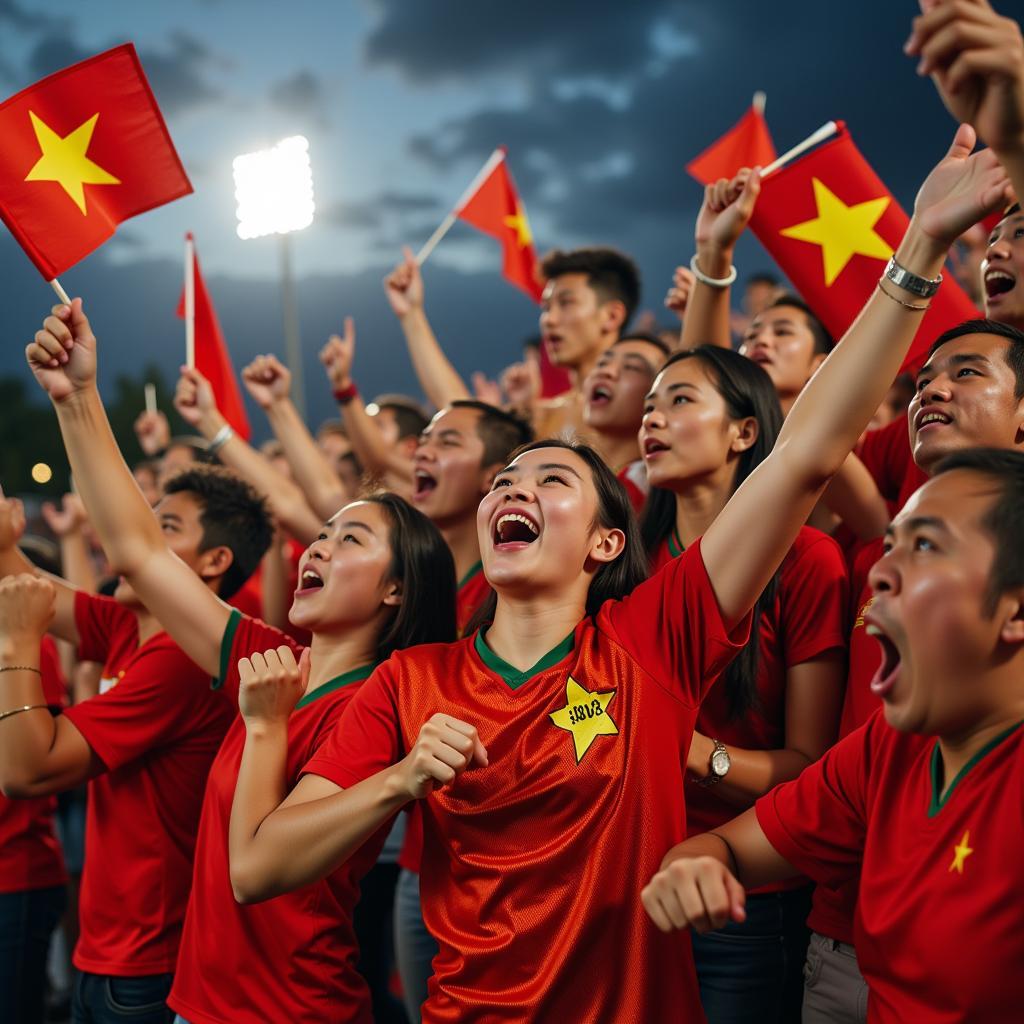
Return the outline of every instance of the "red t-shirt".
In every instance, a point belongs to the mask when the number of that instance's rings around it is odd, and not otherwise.
[[[845,737],[864,724],[880,707],[881,701],[870,691],[870,685],[881,660],[881,648],[877,640],[866,633],[864,615],[873,600],[868,578],[871,567],[882,556],[884,540],[879,538],[868,543],[857,556],[851,579],[851,603],[849,617],[853,619],[850,634],[847,682],[839,735]],[[853,943],[853,924],[857,901],[857,879],[851,879],[837,889],[822,885],[816,887],[807,925],[820,934],[849,944]]]
[[[908,417],[900,417],[881,429],[868,432],[859,446],[858,455],[869,471],[884,498],[897,508],[901,508],[912,494],[927,481],[927,477],[914,461],[910,443]]]
[[[773,608],[760,617],[760,657],[757,678],[757,704],[738,719],[730,717],[724,681],[713,686],[701,705],[696,730],[729,746],[753,750],[776,750],[785,746],[786,675],[789,668],[846,647],[847,574],[843,556],[836,542],[816,529],[804,527],[781,565]],[[736,806],[722,799],[713,788],[687,785],[688,835],[710,831],[737,816]]]
[[[782,784],[756,803],[756,815],[770,843],[799,871],[832,886],[861,875],[854,934],[858,962],[870,989],[868,1017],[875,1024],[943,1024],[947,1022],[1020,1020],[1024,1000],[1024,916],[1020,896],[1020,852],[1024,844],[1024,731],[1019,726],[981,751],[960,774],[941,800],[941,765],[936,738],[900,733],[888,726],[880,709],[865,726],[851,734],[792,782]]]
[[[4,894],[63,885],[67,880],[62,851],[54,831],[53,818],[57,804],[55,795],[22,800],[11,800],[0,794],[0,894]],[[56,709],[64,704],[66,687],[54,641],[47,635],[42,641],[40,664],[42,687],[45,700]]]
[[[237,714],[211,769],[200,821],[192,889],[173,988],[167,1003],[192,1024],[263,1024],[270,1020],[302,1024],[371,1024],[370,993],[356,967],[358,948],[352,925],[352,912],[359,895],[359,878],[373,865],[383,842],[383,833],[363,846],[347,864],[322,881],[262,903],[242,906],[235,901],[230,883],[228,841],[231,809],[246,733],[242,718]],[[289,721],[287,787],[293,788],[305,763],[312,758],[373,666],[366,666],[324,684],[301,699]],[[220,680],[236,710],[240,683],[236,664],[240,658],[287,644],[298,654],[301,648],[279,630],[234,612],[229,621],[222,643]]]
[[[644,912],[639,896],[666,852],[687,834],[684,794],[685,755],[705,690],[748,637],[750,616],[728,634],[697,545],[620,602],[608,602],[528,672],[518,672],[495,656],[477,634],[451,645],[427,645],[394,655],[355,696],[340,725],[306,769],[348,787],[396,762],[412,747],[423,723],[435,712],[445,712],[475,725],[489,753],[489,767],[472,769],[421,803],[425,825],[421,888],[425,924],[440,945],[422,1018],[425,1024],[445,1022],[607,1021],[647,1024],[668,1012],[682,1021],[703,1019],[687,934],[661,934]]]
[[[642,459],[638,459],[626,465],[616,476],[626,489],[633,508],[637,515],[641,513],[649,493],[649,484],[645,464]]]
[[[102,693],[64,712],[103,763],[107,772],[90,781],[86,824],[85,859],[80,900],[81,934],[73,959],[78,970],[128,977],[173,972],[191,880],[194,847],[202,796],[210,766],[233,715],[230,705],[220,694],[211,694],[208,676],[162,631],[139,646],[136,615],[113,600],[78,592],[74,605],[80,640],[79,657],[104,664]]]

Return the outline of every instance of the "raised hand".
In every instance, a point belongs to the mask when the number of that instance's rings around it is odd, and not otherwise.
[[[958,129],[950,149],[923,182],[915,201],[914,220],[926,234],[947,247],[951,246],[964,231],[1010,199],[1013,191],[1006,173],[991,148],[972,153],[976,140],[975,129],[968,124],[963,124]]]
[[[355,348],[355,329],[353,317],[346,317],[344,323],[344,337],[333,333],[320,353],[320,359],[324,366],[333,390],[343,390],[351,386],[352,380],[351,374]]]
[[[290,646],[283,645],[262,653],[254,653],[247,658],[240,659],[238,666],[240,680],[239,707],[248,730],[261,725],[284,725],[306,690],[310,669],[310,653],[308,648],[303,650],[298,663]]]
[[[972,125],[982,140],[997,151],[1024,151],[1024,41],[1018,22],[995,13],[988,0],[956,0],[949,2],[921,1],[922,14],[914,19],[911,34],[905,45],[905,53],[919,57],[918,73],[931,76],[945,105],[958,121]]]
[[[41,508],[43,519],[52,532],[59,537],[67,536],[79,530],[87,523],[88,519],[84,505],[78,495],[73,493],[68,493],[63,496],[60,510],[53,502],[44,502]]]
[[[0,492],[0,552],[10,551],[18,545],[25,530],[26,520],[23,503],[18,499],[4,497]]]
[[[17,650],[28,650],[37,652],[39,643],[52,622],[55,612],[55,587],[48,579],[25,573],[0,579],[0,638],[6,648]]]
[[[173,401],[174,406],[185,422],[203,432],[205,426],[209,426],[209,420],[218,414],[215,398],[212,387],[207,379],[195,369],[182,365]]]
[[[26,358],[35,377],[54,402],[60,402],[94,385],[96,374],[96,340],[82,307],[82,300],[76,297],[70,306],[61,304],[53,307],[51,314],[44,320],[41,330],[36,332],[34,341],[26,347]]]
[[[445,714],[436,713],[421,727],[418,738],[409,753],[398,766],[404,784],[411,799],[420,799],[442,786],[449,784],[474,764],[485,768],[488,763],[487,752],[473,726]]]
[[[242,380],[248,392],[262,409],[267,410],[276,402],[289,397],[291,384],[291,372],[273,355],[261,355],[242,370]]]
[[[709,246],[722,250],[731,251],[751,218],[761,186],[760,169],[743,168],[732,180],[723,178],[705,188],[705,196],[695,225],[695,239],[698,248]]]
[[[530,359],[524,362],[513,364],[503,371],[500,383],[511,407],[521,411],[531,411],[540,395],[541,384],[538,364]]]
[[[691,927],[700,933],[716,930],[730,921],[741,922],[745,920],[745,892],[743,887],[721,862],[712,857],[679,858],[655,875],[640,894],[645,909],[658,928],[664,932]]]
[[[411,249],[403,247],[403,259],[384,280],[385,293],[395,315],[401,318],[414,311],[422,308],[424,301],[424,289],[420,268],[413,255]]]
[[[696,281],[695,277],[688,267],[680,266],[675,269],[673,276],[673,283],[666,296],[664,304],[669,309],[676,313],[680,320],[684,319],[687,304]]]
[[[502,404],[502,390],[498,383],[490,379],[483,372],[475,371],[471,378],[474,396],[477,401],[481,401],[500,408]]]
[[[135,420],[133,428],[143,453],[148,457],[152,457],[164,451],[167,447],[171,439],[171,434],[169,422],[165,414],[158,410],[156,411],[143,411]]]

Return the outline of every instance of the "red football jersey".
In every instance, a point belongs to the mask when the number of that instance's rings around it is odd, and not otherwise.
[[[757,680],[757,704],[738,719],[730,717],[725,685],[721,682],[711,688],[700,709],[696,730],[729,746],[753,750],[773,750],[785,747],[786,673],[789,668],[846,647],[847,574],[843,556],[836,542],[816,529],[804,527],[781,565],[773,608],[759,618],[760,656]],[[688,831],[691,836],[712,830],[735,817],[738,809],[714,790],[690,784],[687,788]]]
[[[425,923],[440,945],[422,1018],[425,1023],[558,1020],[648,1024],[669,1012],[680,1020],[702,1020],[689,936],[660,933],[644,912],[639,896],[666,852],[686,835],[685,758],[699,706],[708,687],[747,638],[750,616],[728,634],[697,545],[622,601],[608,603],[529,670],[520,673],[496,656],[479,633],[452,645],[427,645],[394,655],[355,696],[337,729],[306,769],[348,788],[405,756],[428,717],[440,710],[475,725],[489,753],[489,767],[472,769],[422,802],[424,830],[421,889]]]
[[[467,624],[491,594],[491,589],[483,571],[482,562],[478,561],[465,575],[459,583],[456,592],[456,613],[458,634],[462,635]]]
[[[908,418],[903,415],[881,429],[868,432],[859,446],[857,453],[875,481],[883,497],[896,508],[901,508],[907,500],[928,478],[914,461],[910,443]]]
[[[111,599],[78,592],[74,606],[80,641],[79,657],[104,664],[104,692],[64,712],[108,770],[89,783],[84,866],[80,903],[81,932],[73,963],[82,971],[119,976],[140,976],[174,971],[192,872],[192,861],[202,796],[210,766],[233,716],[231,706],[221,695],[210,692],[210,680],[163,631],[139,646],[136,615]]]
[[[23,800],[11,800],[0,794],[0,895],[61,885],[67,881],[62,851],[54,831],[53,818],[57,804],[55,795]],[[40,669],[44,698],[52,707],[59,708],[64,704],[66,686],[53,638],[45,636],[41,646]]]
[[[271,1019],[296,1024],[372,1024],[369,990],[356,968],[358,949],[352,926],[352,912],[359,895],[359,878],[374,864],[385,835],[368,842],[346,865],[321,882],[258,904],[242,906],[235,901],[230,882],[228,848],[230,814],[247,730],[237,714],[210,772],[199,829],[192,889],[169,1006],[193,1024],[262,1024]],[[302,698],[289,720],[288,789],[293,788],[304,765],[315,753],[373,666],[366,666],[332,680]],[[236,708],[239,689],[238,660],[286,644],[298,654],[301,649],[280,631],[234,612],[229,621],[222,646],[220,680]]]
[[[1020,898],[1020,852],[1024,844],[1024,731],[1018,726],[981,750],[940,799],[942,765],[936,738],[896,732],[878,711],[865,726],[847,737],[794,781],[782,784],[756,803],[758,820],[772,845],[798,870],[832,886],[861,874],[854,938],[859,964],[870,990],[868,1016],[876,1024],[952,1024],[957,1021],[1019,1021],[1024,998],[1024,913]]]

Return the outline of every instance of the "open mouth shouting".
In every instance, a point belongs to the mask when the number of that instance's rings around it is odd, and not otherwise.
[[[1016,284],[1016,279],[1012,273],[1000,268],[989,268],[984,275],[984,284],[987,300],[991,303],[998,303],[1002,296],[1013,290]]]
[[[519,509],[506,509],[498,514],[495,520],[492,537],[494,548],[500,551],[518,550],[531,544],[539,537],[540,527],[532,516]]]
[[[613,395],[611,390],[605,383],[597,383],[592,387],[589,398],[589,402],[591,406],[598,407],[606,406],[612,401]]]
[[[645,460],[650,461],[665,452],[670,450],[669,446],[653,436],[647,436],[643,442],[643,456]]]
[[[300,597],[307,596],[324,588],[324,581],[320,573],[312,563],[306,565],[301,574],[298,586],[294,593],[294,597]]]
[[[875,621],[869,619],[866,623],[866,632],[878,640],[882,653],[882,657],[878,668],[870,683],[872,693],[884,700],[889,696],[899,677],[902,660],[900,653],[895,643]]]
[[[422,500],[435,490],[437,486],[437,479],[424,469],[418,468],[414,470],[414,477],[413,500]]]

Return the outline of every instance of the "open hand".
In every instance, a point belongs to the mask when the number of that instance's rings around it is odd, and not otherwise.
[[[58,537],[63,537],[78,531],[87,523],[88,519],[84,505],[78,495],[73,493],[68,493],[63,496],[60,510],[53,502],[44,502],[41,507],[42,516],[50,530]]]

